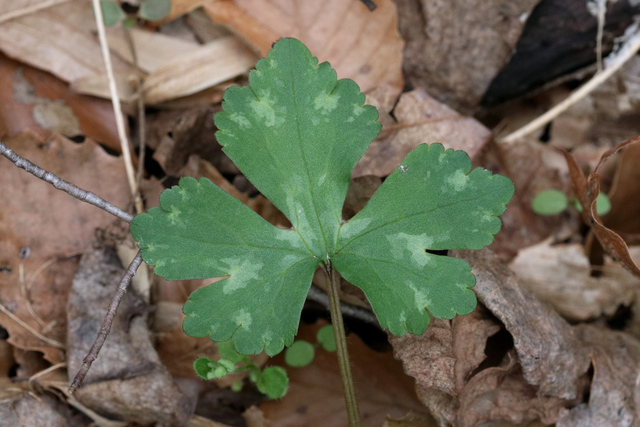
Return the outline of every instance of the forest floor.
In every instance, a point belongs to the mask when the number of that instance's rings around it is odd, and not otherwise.
[[[222,150],[215,137],[214,114],[220,111],[224,90],[235,85],[247,85],[249,72],[279,37],[296,37],[321,61],[329,61],[339,77],[353,79],[379,112],[382,130],[356,166],[343,212],[346,220],[361,209],[385,179],[418,144],[436,142],[468,153],[474,164],[511,178],[516,192],[501,219],[504,226],[489,248],[448,253],[470,263],[477,280],[474,290],[479,302],[475,312],[449,320],[433,319],[424,335],[396,337],[381,328],[361,291],[343,280],[342,295],[351,363],[364,426],[631,426],[640,421],[640,142],[640,56],[631,54],[618,71],[548,121],[525,133],[512,135],[596,77],[596,18],[585,12],[594,37],[585,44],[588,58],[569,71],[543,77],[522,90],[489,91],[493,81],[514,82],[536,73],[507,67],[522,36],[535,33],[546,0],[441,2],[376,0],[372,11],[360,0],[297,1],[219,0],[172,0],[171,14],[161,22],[139,22],[129,30],[119,24],[106,30],[133,172],[127,172],[91,2],[22,0],[0,4],[0,140],[20,156],[134,215],[159,204],[160,193],[186,176],[208,178],[277,227],[292,225],[244,176]],[[1,158],[0,171],[0,426],[51,426],[347,426],[337,355],[318,349],[312,364],[299,368],[288,367],[283,356],[252,355],[257,366],[284,366],[291,380],[288,395],[275,401],[265,397],[242,373],[207,382],[196,375],[192,364],[199,356],[218,358],[216,344],[207,338],[191,338],[182,332],[182,306],[193,291],[211,283],[212,279],[165,281],[143,263],[122,303],[107,342],[84,383],[72,396],[66,391],[95,338],[117,284],[138,250],[125,222],[53,188]],[[316,332],[330,321],[323,277],[316,273],[296,338],[314,342]],[[552,188],[577,201],[554,215],[539,215],[531,206],[537,194]],[[612,42],[626,28],[605,28],[605,70],[625,52]],[[610,198],[611,210],[601,216],[589,208],[597,187]],[[623,45],[637,50],[638,29]],[[131,182],[141,201],[132,199]],[[579,37],[567,29],[565,38]]]

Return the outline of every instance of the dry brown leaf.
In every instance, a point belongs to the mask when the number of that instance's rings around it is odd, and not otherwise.
[[[640,341],[624,333],[603,328],[596,325],[583,324],[576,326],[576,336],[591,348],[593,369],[593,379],[590,390],[588,403],[579,405],[571,409],[561,410],[556,427],[565,427],[596,426],[603,427],[613,427],[637,425],[640,420],[640,407],[637,399],[639,386],[638,380],[640,373]]]
[[[539,244],[521,250],[516,258],[510,263],[510,268],[517,274],[520,284],[532,292],[542,301],[551,305],[562,316],[572,321],[583,321],[603,316],[613,316],[620,305],[628,306],[636,299],[640,285],[640,281],[617,263],[607,259],[600,276],[592,277],[590,264],[581,244],[554,245],[548,240]]]
[[[175,37],[168,36],[161,33],[135,28],[128,29],[135,51],[138,67],[145,72],[150,73],[173,60],[177,57],[198,50],[201,45]],[[111,29],[107,34],[107,39],[109,44],[110,50],[118,55],[130,64],[134,64],[135,62],[132,55],[131,48],[123,32],[125,29],[116,27]]]
[[[0,127],[0,136],[13,136],[28,129],[45,138],[56,132],[69,136],[83,135],[104,144],[113,150],[120,151],[120,145],[115,124],[112,106],[110,102],[78,94],[70,90],[68,86],[52,75],[27,65],[22,65],[0,54]]]
[[[148,146],[155,150],[153,157],[168,175],[179,176],[179,172],[187,163],[189,157],[195,154],[208,161],[223,173],[237,174],[239,171],[226,155],[222,154],[222,148],[214,136],[216,129],[213,119],[214,115],[221,108],[208,106],[200,109],[192,108],[185,111],[168,111],[162,112],[148,119],[146,132]]]
[[[406,42],[404,69],[406,77],[413,87],[422,87],[440,101],[466,114],[476,108],[489,84],[510,57],[524,25],[525,18],[537,4],[539,0],[530,0],[514,2],[509,0],[464,0],[454,1],[398,0],[398,9],[400,31]]]
[[[201,6],[201,5],[210,0],[171,0],[171,9],[170,14],[161,22],[166,22],[171,21],[183,15],[184,15]]]
[[[496,255],[485,249],[481,251],[463,251],[456,254],[471,264],[478,281],[474,289],[481,303],[492,312],[493,316],[481,306],[468,316],[457,317],[452,321],[434,320],[424,335],[390,338],[397,356],[403,361],[405,372],[416,379],[416,391],[421,399],[440,423],[472,427],[487,422],[508,421],[515,424],[540,419],[545,423],[554,422],[560,408],[574,405],[581,400],[586,384],[586,373],[590,362],[588,348],[575,337],[571,326],[527,291],[519,286],[514,277],[502,264]],[[500,330],[500,320],[511,336],[499,335],[489,343],[488,339]]]
[[[157,104],[172,99],[189,95],[223,82],[246,72],[254,66],[258,58],[241,40],[236,37],[231,36],[209,42],[192,51],[173,58],[167,63],[157,68],[144,80],[143,89],[143,95],[146,104]]]
[[[616,170],[612,188],[608,195],[611,202],[611,211],[603,217],[603,222],[607,227],[615,230],[621,234],[629,244],[640,244],[640,240],[631,242],[624,235],[640,235],[640,196],[640,168],[637,167],[640,163],[640,144],[635,144],[625,148],[620,157],[619,164]]]
[[[420,144],[439,142],[447,148],[466,151],[472,159],[484,146],[491,136],[491,132],[476,120],[471,117],[462,116],[452,109],[432,98],[422,88],[402,94],[394,111],[394,115],[399,122],[395,125],[384,127],[380,137],[373,141],[353,171],[352,177],[367,175],[387,176],[398,166],[410,151]]]
[[[605,226],[596,211],[596,200],[600,192],[600,177],[598,173],[599,169],[606,161],[610,157],[618,151],[630,145],[640,142],[640,136],[639,136],[623,142],[603,154],[598,165],[588,178],[585,178],[584,174],[571,154],[564,150],[560,150],[565,157],[570,170],[571,184],[574,193],[582,206],[582,217],[584,222],[592,227],[591,229],[603,248],[607,252],[638,277],[640,277],[640,268],[630,256],[628,246],[619,234]]]
[[[65,407],[56,399],[49,395],[36,396],[33,394],[19,389],[11,391],[6,389],[0,388],[0,420],[4,426],[34,426],[65,427],[69,426],[71,421],[71,410]]]
[[[358,83],[362,92],[369,94],[373,89],[379,89],[375,96],[386,112],[391,110],[404,85],[401,69],[403,41],[398,33],[395,5],[392,0],[378,0],[376,11],[370,12],[360,0],[335,0],[319,2],[300,0],[273,0],[269,1],[255,0],[211,0],[203,5],[214,21],[223,23],[252,43],[262,55],[266,55],[274,42],[283,37],[294,37],[302,41],[320,61],[328,61],[337,72],[338,78],[349,78]]]
[[[290,387],[286,396],[281,400],[268,402],[260,406],[272,426],[339,427],[348,426],[344,398],[336,354],[318,349],[312,364],[302,368],[293,368],[285,366],[282,354],[274,358],[272,362],[286,367],[290,380]],[[418,414],[424,414],[425,410],[414,395],[413,388],[413,381],[402,373],[402,369],[399,362],[393,359],[391,352],[376,352],[368,348],[358,337],[351,335],[347,338],[357,396],[363,427],[379,427],[387,417],[401,417],[411,410]],[[301,324],[297,338],[312,342],[316,341],[315,334],[325,322],[319,322],[314,325]]]
[[[582,395],[578,380],[587,370],[590,361],[584,347],[575,337],[569,324],[547,306],[543,304],[531,293],[520,286],[515,276],[487,249],[479,251],[457,251],[457,255],[469,263],[476,278],[476,285],[474,289],[479,301],[486,307],[501,321],[512,336],[524,377],[529,384],[537,386],[541,395],[558,397],[562,399],[574,399]]]
[[[6,314],[0,314],[0,324],[9,331],[9,342],[18,348],[42,351],[49,362],[56,363],[64,360],[63,345],[58,348],[55,343],[63,343],[66,335],[65,315],[67,294],[77,267],[77,255],[88,249],[96,228],[107,228],[115,222],[112,216],[94,207],[79,201],[14,166],[5,159],[1,159],[0,176],[4,191],[0,192],[0,266],[0,302],[18,318],[52,341],[46,343]],[[32,134],[27,133],[2,141],[16,152],[64,179],[95,193],[117,206],[126,207],[130,196],[122,160],[107,154],[92,141],[76,144],[62,137],[54,136],[47,141],[41,141]]]
[[[580,399],[566,401],[554,396],[545,396],[535,387],[525,381],[515,351],[511,350],[500,365],[483,370],[469,380],[469,383],[461,393],[457,420],[455,425],[466,427],[481,425],[489,421],[507,421],[516,425],[533,421],[538,419],[546,425],[553,423],[556,419],[558,413],[565,405],[572,406]]]
[[[108,339],[86,377],[83,384],[74,395],[83,405],[97,412],[114,414],[126,421],[139,424],[184,425],[191,416],[196,402],[183,394],[160,361],[153,347],[146,323],[147,305],[131,288],[121,303]],[[92,250],[84,254],[70,292],[67,315],[68,329],[68,368],[71,373],[77,372],[95,339],[107,309],[107,304],[114,293],[125,270],[117,256],[116,248],[99,241]]]
[[[435,427],[438,425],[435,421],[431,416],[418,415],[411,412],[405,416],[398,419],[394,419],[387,417],[382,427]]]
[[[490,248],[505,260],[510,260],[523,248],[536,244],[551,235],[558,240],[564,240],[572,236],[580,223],[577,212],[568,209],[563,215],[549,216],[541,216],[532,211],[531,202],[538,193],[547,189],[554,188],[569,193],[568,168],[563,156],[552,147],[529,140],[525,140],[518,144],[499,145],[492,141],[474,163],[507,176],[513,181],[516,190],[513,198],[501,218],[503,225]]]
[[[198,415],[194,415],[189,421],[185,427],[232,427],[227,424],[220,423]]]
[[[0,49],[12,58],[50,72],[66,82],[71,82],[104,73],[104,67],[98,40],[92,33],[96,31],[91,2],[76,1],[61,4],[12,20],[0,24]],[[114,72],[131,72],[132,68],[123,61],[112,57]]]

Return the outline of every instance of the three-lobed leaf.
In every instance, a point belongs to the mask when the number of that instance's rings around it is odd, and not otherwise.
[[[475,283],[469,265],[459,259],[431,254],[425,250],[478,249],[489,244],[500,228],[500,216],[514,191],[509,179],[478,168],[472,171],[469,157],[462,151],[445,150],[440,144],[418,146],[386,180],[362,211],[346,223],[340,215],[353,168],[380,129],[375,108],[364,105],[365,98],[354,81],[338,79],[328,63],[319,64],[300,41],[282,38],[250,74],[250,87],[232,87],[226,92],[222,112],[216,115],[217,137],[225,152],[254,185],[278,207],[293,224],[293,230],[281,230],[269,224],[247,207],[205,179],[183,178],[177,186],[162,193],[160,206],[136,217],[130,227],[147,263],[155,266],[156,273],[170,280],[229,276],[194,292],[184,307],[184,331],[193,336],[207,336],[216,341],[233,340],[238,351],[246,355],[264,350],[272,356],[293,343],[301,310],[316,267],[331,262],[346,279],[364,290],[381,324],[397,335],[425,332],[430,313],[436,317],[449,318],[472,311],[476,302],[471,288]]]

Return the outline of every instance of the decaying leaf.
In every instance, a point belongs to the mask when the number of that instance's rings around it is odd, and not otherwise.
[[[409,82],[415,87],[423,87],[438,100],[465,114],[477,107],[486,89],[510,56],[523,28],[525,19],[539,1],[533,0],[515,2],[508,0],[471,0],[455,1],[403,0],[398,2],[398,10],[401,34],[407,43],[403,67]]]
[[[395,4],[390,0],[376,0],[377,8],[372,12],[359,0],[333,0],[320,3],[301,0],[290,1],[284,8],[278,1],[246,0],[212,0],[203,5],[213,20],[224,24],[253,44],[262,55],[266,55],[273,42],[282,37],[294,37],[304,42],[320,61],[329,61],[340,77],[354,80],[364,93],[373,95],[384,111],[390,111],[402,89],[404,83],[401,70],[403,41],[398,32]]]
[[[117,151],[120,147],[111,102],[78,94],[70,90],[65,83],[48,73],[2,56],[0,60],[0,96],[4,100],[0,105],[0,134],[4,137],[13,136],[28,130],[38,135],[41,139],[45,139],[54,131],[69,137],[81,135],[99,142]]]
[[[66,82],[71,82],[104,73],[104,67],[98,40],[91,33],[96,31],[91,2],[65,2],[0,24],[0,49],[8,56],[36,67],[50,72]],[[112,58],[114,71],[134,74],[133,69],[125,62],[116,58]]]
[[[504,325],[513,338],[515,347],[524,376],[528,383],[539,387],[539,394],[554,396],[564,399],[574,399],[581,395],[579,379],[586,371],[590,362],[582,344],[575,337],[569,324],[547,306],[543,304],[531,293],[523,289],[517,282],[517,278],[488,251],[466,251],[459,254],[472,265],[472,270],[476,276],[477,282],[474,288],[480,302],[492,312]]]
[[[64,360],[63,345],[66,333],[65,316],[67,294],[78,263],[77,255],[81,254],[89,247],[96,228],[108,228],[114,221],[111,215],[70,196],[8,163],[0,165],[0,181],[4,184],[0,195],[0,204],[2,208],[0,226],[0,263],[3,267],[0,277],[0,302],[16,317],[30,325],[41,337],[26,329],[13,318],[4,313],[0,313],[0,324],[9,331],[9,342],[18,348],[42,351],[47,359],[54,363]],[[59,136],[53,136],[47,141],[40,140],[29,132],[3,141],[12,150],[69,182],[81,183],[84,188],[97,194],[116,206],[127,206],[130,196],[121,159],[109,155],[91,140],[79,145]]]
[[[11,426],[38,426],[65,427],[69,425],[72,420],[72,416],[70,408],[64,406],[61,402],[50,395],[41,395],[36,398],[32,393],[15,388],[12,390],[8,387],[6,388],[0,388],[0,419],[4,425]]]
[[[584,223],[590,225],[594,234],[602,246],[606,251],[638,277],[640,277],[640,268],[630,256],[628,247],[626,243],[619,234],[605,226],[596,211],[596,200],[600,192],[600,176],[597,174],[600,168],[608,158],[624,147],[640,142],[640,136],[639,136],[623,142],[603,154],[599,163],[595,170],[586,178],[578,165],[572,155],[564,150],[560,150],[564,155],[569,166],[572,189],[579,201],[582,207],[582,215]]]
[[[117,414],[120,419],[139,424],[159,423],[165,425],[183,425],[191,416],[195,403],[185,396],[160,362],[152,344],[149,330],[146,325],[146,314],[148,308],[142,299],[131,288],[123,299],[108,340],[100,352],[100,356],[93,364],[81,388],[73,395],[87,407],[101,413]],[[70,372],[77,372],[96,337],[106,311],[107,303],[115,291],[124,271],[113,246],[98,244],[83,256],[70,292],[67,315],[68,325],[68,367]]]
[[[353,172],[354,177],[365,175],[387,176],[398,166],[408,153],[420,144],[437,142],[442,143],[445,147],[464,151],[473,159],[489,140],[491,132],[485,127],[473,118],[460,115],[454,110],[430,97],[424,89],[417,89],[401,95],[393,113],[398,122],[383,129],[381,135],[374,140],[356,166]]]
[[[636,197],[640,192],[640,168],[637,167],[640,163],[640,143],[626,146],[620,155],[619,163],[616,169],[614,180],[612,187],[608,194],[612,206],[611,210],[603,219],[604,224],[608,227],[622,234],[628,244],[640,244],[640,237],[633,240],[630,235],[640,236],[640,197]]]
[[[221,39],[215,40],[199,47],[194,51],[175,57],[155,70],[144,80],[143,91],[145,102],[151,104],[156,104],[168,100],[193,94],[204,89],[233,78],[247,71],[254,66],[257,59],[256,55],[246,47],[240,39],[231,36]]]
[[[556,427],[565,427],[596,426],[608,427],[631,426],[636,425],[640,417],[640,407],[637,399],[640,386],[640,341],[627,334],[600,327],[596,325],[580,324],[575,327],[576,337],[587,345],[591,352],[593,375],[588,401],[573,408],[561,410]]]
[[[616,263],[608,259],[602,267],[601,275],[593,277],[591,273],[591,267],[581,244],[553,245],[548,241],[521,250],[516,258],[509,265],[518,277],[519,284],[533,293],[542,301],[551,305],[557,312],[570,321],[584,321],[602,316],[613,316],[620,305],[628,306],[636,299],[640,288],[640,280]]]
[[[483,422],[505,420],[515,423],[540,419],[545,423],[554,422],[560,408],[573,406],[580,401],[587,383],[586,375],[590,362],[588,347],[575,337],[571,326],[517,283],[515,276],[504,267],[496,256],[485,250],[456,253],[471,264],[477,280],[474,290],[482,303],[493,315],[480,307],[470,315],[455,319],[451,325],[448,321],[432,322],[426,333],[417,337],[392,338],[396,356],[403,361],[406,372],[416,379],[416,392],[438,420],[455,425],[473,426]],[[491,347],[486,340],[494,336]],[[507,330],[496,335],[502,326]]]

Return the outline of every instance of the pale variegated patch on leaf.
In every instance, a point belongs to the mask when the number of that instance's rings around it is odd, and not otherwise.
[[[217,138],[236,165],[292,222],[293,230],[279,230],[204,178],[199,181],[184,177],[178,186],[163,192],[160,206],[136,217],[130,227],[147,263],[155,266],[155,272],[169,280],[229,276],[193,293],[184,307],[184,331],[191,336],[207,336],[216,341],[232,339],[241,354],[265,351],[272,356],[293,342],[302,306],[317,266],[331,262],[346,279],[364,290],[381,324],[397,335],[425,332],[430,314],[443,319],[471,312],[477,302],[470,288],[476,283],[468,264],[459,259],[433,254],[425,250],[479,249],[491,243],[501,224],[498,218],[514,192],[511,180],[482,169],[471,170],[470,158],[462,151],[445,150],[438,144],[417,147],[379,189],[365,208],[349,222],[343,223],[341,213],[353,167],[380,130],[375,108],[364,105],[365,98],[354,81],[338,79],[328,63],[319,64],[300,41],[282,38],[250,74],[250,87],[233,87],[226,92],[222,112],[216,115]]]

